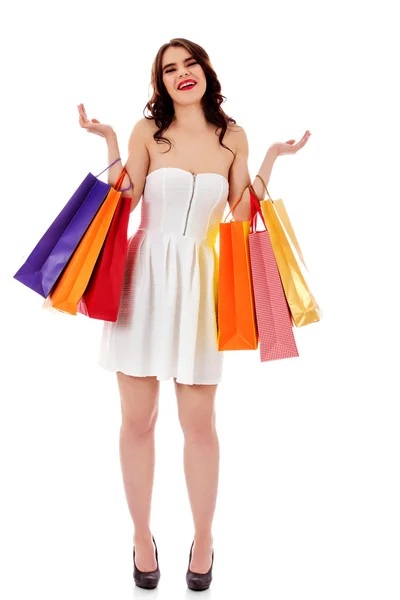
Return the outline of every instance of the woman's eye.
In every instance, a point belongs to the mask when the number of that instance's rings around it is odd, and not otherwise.
[[[188,66],[192,66],[198,63],[196,62],[198,61],[195,61],[189,64],[188,65]],[[172,72],[175,69],[173,68],[166,70],[166,73]]]

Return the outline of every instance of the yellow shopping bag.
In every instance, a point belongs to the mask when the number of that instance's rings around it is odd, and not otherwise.
[[[320,321],[320,308],[306,282],[299,263],[301,262],[307,270],[300,247],[282,199],[272,200],[263,179],[259,176],[269,197],[259,202],[267,226],[286,297],[295,326],[299,327]],[[296,260],[295,252],[296,252],[300,261]]]

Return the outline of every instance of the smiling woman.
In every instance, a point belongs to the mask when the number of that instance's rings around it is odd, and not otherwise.
[[[201,46],[179,37],[159,49],[152,67],[152,80],[153,94],[146,106],[151,115],[148,119],[157,119],[158,130],[154,134],[154,139],[170,144],[169,140],[161,135],[170,127],[172,122],[177,120],[176,107],[174,101],[201,107],[204,121],[209,124],[213,124],[219,131],[219,139],[222,146],[227,148],[222,141],[227,132],[228,124],[236,124],[236,121],[224,112],[221,105],[225,99],[221,92],[221,86],[216,73],[206,52]],[[180,96],[179,91],[193,91],[183,98],[177,100]],[[180,88],[186,82],[193,82],[192,86]]]
[[[219,445],[215,423],[215,394],[222,375],[223,353],[218,350],[217,304],[218,300],[218,259],[215,243],[226,206],[241,201],[233,213],[236,220],[248,219],[249,205],[246,190],[251,182],[248,167],[248,145],[245,130],[221,109],[224,98],[217,75],[205,50],[197,44],[183,38],[176,38],[160,47],[152,66],[151,79],[153,93],[144,110],[149,112],[135,124],[130,137],[126,170],[133,184],[132,211],[142,199],[140,226],[129,240],[124,281],[117,322],[104,322],[101,342],[100,365],[117,373],[122,413],[120,448],[121,463],[127,500],[135,530],[134,580],[141,587],[156,587],[160,576],[157,550],[149,523],[154,470],[154,433],[158,410],[159,382],[173,378],[175,386],[179,419],[184,434],[185,474],[193,517],[194,537],[190,551],[186,582],[191,589],[204,590],[210,586],[214,558],[212,528],[218,485]],[[110,164],[120,156],[115,133],[97,121],[92,127],[107,138]],[[260,169],[261,178],[267,183],[279,149],[270,148]],[[120,166],[115,165],[109,169],[109,184],[114,185],[120,173]],[[257,177],[252,186],[261,197],[260,181]],[[292,148],[286,143],[281,149]]]

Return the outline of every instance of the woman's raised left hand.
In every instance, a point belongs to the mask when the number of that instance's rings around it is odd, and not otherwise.
[[[311,131],[307,130],[300,141],[296,144],[294,139],[286,142],[276,142],[270,147],[273,148],[278,156],[285,154],[294,154],[299,150],[304,147],[311,135]]]

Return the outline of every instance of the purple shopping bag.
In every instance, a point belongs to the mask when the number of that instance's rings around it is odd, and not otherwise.
[[[120,159],[119,158],[98,175],[88,174],[40,240],[19,270],[15,273],[14,278],[42,296],[46,298],[71,257],[94,217],[107,196],[111,186],[97,178]]]

